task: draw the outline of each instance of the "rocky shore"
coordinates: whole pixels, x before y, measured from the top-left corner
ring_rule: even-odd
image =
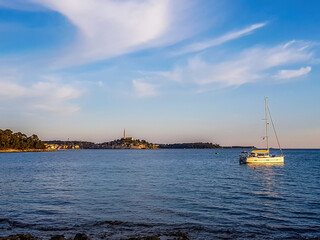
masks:
[[[189,239],[186,233],[180,232],[169,232],[171,233],[157,234],[159,235],[149,236],[140,237],[126,238],[124,239],[120,238],[120,240],[159,240],[163,239],[170,240],[189,240]],[[29,234],[15,234],[17,235],[12,235],[4,237],[0,237],[0,240],[40,240],[40,238],[38,238]],[[67,238],[63,235],[57,235],[53,236],[49,239],[47,240],[91,240],[87,235],[82,233],[79,233],[75,235],[73,239],[71,238]]]
[[[4,150],[0,150],[0,153],[13,153],[28,152],[43,152],[54,151],[56,150],[48,149],[23,149],[25,150],[17,149],[8,149]]]

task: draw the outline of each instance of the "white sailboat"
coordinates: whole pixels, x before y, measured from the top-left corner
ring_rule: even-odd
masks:
[[[257,164],[278,163],[283,164],[284,162],[284,157],[277,135],[273,122],[268,106],[267,102],[267,98],[265,98],[265,102],[266,126],[266,139],[267,149],[259,150],[252,150],[250,154],[247,152],[242,152],[239,157],[239,163],[242,164]],[[269,113],[272,125],[277,141],[279,148],[281,152],[281,156],[270,155],[269,150],[269,139],[268,124],[269,126],[268,117],[268,113]]]

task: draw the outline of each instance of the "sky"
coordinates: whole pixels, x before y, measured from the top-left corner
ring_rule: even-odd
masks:
[[[156,143],[199,142],[211,142],[226,146],[234,145],[265,146],[264,98],[268,97],[269,106],[282,148],[320,148],[320,16],[318,12],[320,5],[319,0],[263,0],[259,1],[245,0],[85,0],[0,0],[0,129],[10,129],[28,134],[36,134],[43,140],[81,140],[104,142],[120,138],[125,127],[128,136]],[[271,147],[277,147],[274,135],[270,134]]]

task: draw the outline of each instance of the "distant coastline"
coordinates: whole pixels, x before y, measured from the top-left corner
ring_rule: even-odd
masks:
[[[58,140],[48,141],[44,141],[45,144],[53,149],[58,150],[84,149],[255,149],[255,146],[220,146],[219,144],[206,142],[183,143],[161,144],[156,144],[150,143],[144,140],[138,140],[128,139],[124,140],[119,138],[118,140],[114,140],[109,142],[99,143],[90,142],[86,141],[66,141]]]
[[[132,137],[127,137],[125,129],[122,138],[107,142],[100,143],[96,143],[87,141],[64,141],[60,140],[46,141],[41,141],[38,136],[34,134],[28,137],[28,136],[20,132],[15,133],[9,129],[3,130],[0,129],[0,153],[34,152],[40,152],[62,150],[92,149],[134,149],[138,150],[143,149],[220,149],[239,148],[254,149],[254,146],[221,146],[217,143],[203,142],[179,143],[161,144],[157,144],[151,143],[145,140],[135,139]]]
[[[222,146],[223,149],[245,149],[243,148],[248,149],[256,149],[256,147],[254,146]]]
[[[7,149],[5,150],[0,150],[0,153],[14,153],[29,152],[51,152],[56,150],[48,149]]]
[[[126,135],[126,131],[124,128],[123,136],[121,139],[117,139],[109,142],[97,143],[85,141],[60,141],[62,140],[46,141],[44,142],[47,148],[50,149],[60,150],[61,149],[214,149],[223,148],[219,144],[206,142],[206,143],[201,142],[187,143],[162,144],[157,144],[151,143],[145,140],[135,139]]]
[[[222,148],[219,144],[198,142],[192,143],[185,143],[163,144],[156,144],[150,143],[145,140],[124,139],[113,140],[109,142],[99,143],[90,142],[84,141],[63,141],[59,140],[49,141],[45,141],[46,146],[52,149],[58,150],[77,149],[138,149],[136,150],[145,149],[220,149]]]
[[[209,143],[210,142],[205,143],[201,142],[196,142],[194,143],[183,143],[165,144],[159,144],[159,148],[162,149],[218,149],[222,148],[219,144]]]

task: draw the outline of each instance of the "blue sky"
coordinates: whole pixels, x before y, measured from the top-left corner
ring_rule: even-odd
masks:
[[[130,136],[159,143],[206,141],[216,142],[222,145],[246,145],[265,146],[261,139],[264,135],[264,97],[268,97],[280,140],[284,147],[301,147],[320,148],[320,114],[319,51],[320,1],[266,1],[160,0],[0,0],[0,129],[8,128],[30,134],[35,133],[45,140],[62,139],[87,140],[99,142],[112,140],[121,136],[124,127]],[[276,146],[273,139],[271,145]]]

